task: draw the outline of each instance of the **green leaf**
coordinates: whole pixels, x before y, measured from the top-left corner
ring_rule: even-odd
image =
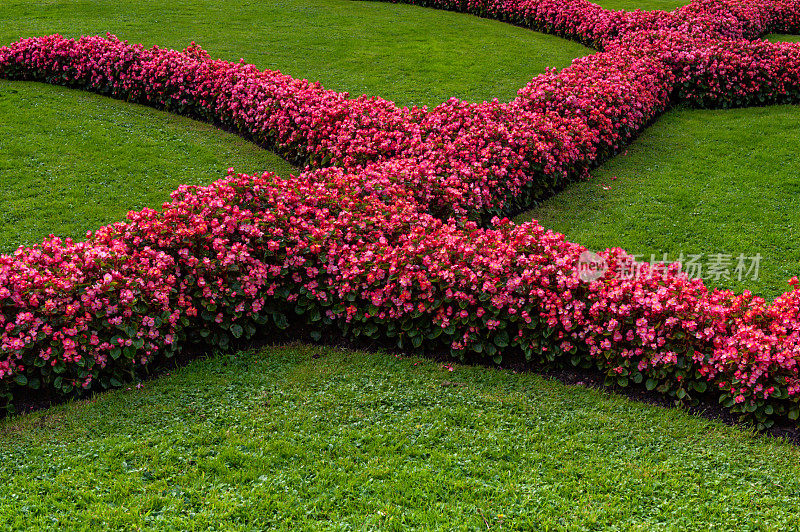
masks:
[[[217,344],[219,348],[224,350],[228,348],[229,342],[229,338],[227,334],[222,333],[219,337],[217,343]]]
[[[271,316],[273,316],[273,320],[276,326],[280,329],[286,329],[289,327],[289,323],[285,315],[281,313],[275,313]]]
[[[28,384],[28,380],[26,376],[22,374],[20,374],[15,376],[14,380],[17,384],[21,386],[25,386]]]
[[[728,408],[732,408],[735,404],[735,402],[733,398],[727,398],[722,403],[724,407]]]
[[[431,331],[428,335],[429,340],[430,339],[435,339],[437,338],[442,334],[443,330],[440,326],[436,325],[434,325]]]
[[[375,324],[371,323],[369,323],[364,328],[364,332],[367,337],[375,339],[378,335],[378,328]],[[421,338],[420,336],[420,340],[421,342]]]
[[[231,334],[237,339],[242,337],[244,331],[240,324],[235,323],[231,325],[230,330]]]
[[[494,340],[495,345],[502,348],[508,346],[509,342],[509,337],[508,333],[504,330],[502,330],[495,335]]]
[[[654,379],[650,378],[646,381],[645,385],[646,389],[650,391],[654,390],[658,384],[658,381]]]

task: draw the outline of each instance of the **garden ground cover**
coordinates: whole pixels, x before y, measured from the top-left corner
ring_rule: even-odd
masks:
[[[568,386],[533,375],[456,364],[450,369],[426,359],[289,345],[198,361],[136,389],[122,390],[0,422],[0,522],[9,528],[66,529],[265,529],[424,529],[651,530],[793,530],[800,488],[798,448],[670,409],[651,406],[579,386]]]
[[[673,109],[663,115],[621,154],[593,171],[589,180],[572,184],[537,207],[518,216],[517,221],[537,220],[546,227],[565,234],[567,238],[595,250],[618,246],[649,261],[652,253],[659,261],[666,252],[670,261],[681,255],[703,254],[700,263],[707,263],[710,256],[721,253],[733,255],[730,270],[737,265],[736,257],[743,252],[747,258],[762,254],[758,279],[714,278],[704,279],[708,285],[741,291],[748,289],[769,299],[786,292],[788,279],[800,272],[800,250],[797,245],[800,228],[800,212],[796,209],[800,190],[800,164],[795,147],[800,143],[800,106],[786,106],[719,110]]]

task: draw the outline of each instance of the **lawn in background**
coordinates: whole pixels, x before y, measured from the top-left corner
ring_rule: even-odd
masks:
[[[0,252],[11,252],[20,245],[37,243],[50,233],[65,237],[81,238],[87,231],[124,219],[127,212],[147,207],[156,208],[169,199],[169,193],[182,184],[204,185],[224,176],[228,167],[249,173],[270,170],[283,175],[298,171],[282,159],[233,134],[226,133],[210,125],[149,108],[79,91],[42,84],[0,80],[0,225]]]
[[[632,11],[636,10],[651,11],[660,10],[669,12],[685,5],[689,4],[689,0],[596,0],[593,2],[609,10],[619,10]]]
[[[800,42],[800,35],[778,34],[769,34],[764,38],[772,42]]]

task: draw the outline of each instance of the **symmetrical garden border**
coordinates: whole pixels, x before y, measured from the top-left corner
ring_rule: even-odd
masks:
[[[461,358],[471,353],[500,359],[521,352],[531,361],[595,365],[621,385],[639,381],[682,400],[713,396],[732,410],[753,415],[759,423],[800,414],[799,290],[789,291],[770,304],[747,293],[712,290],[680,273],[678,266],[643,266],[639,277],[617,275],[631,258],[618,248],[601,253],[611,268],[600,280],[582,281],[575,270],[584,248],[533,223],[514,225],[497,217],[546,195],[614,153],[676,99],[705,107],[797,101],[800,94],[800,46],[750,40],[768,31],[794,32],[799,26],[800,1],[700,0],[673,12],[611,12],[582,0],[471,1],[417,3],[490,17],[584,41],[604,51],[535,78],[510,102],[468,103],[452,99],[433,109],[401,108],[380,98],[355,98],[247,64],[212,60],[195,45],[182,52],[127,44],[111,36],[65,39],[57,35],[19,41],[0,50],[0,76],[67,85],[195,116],[237,130],[307,168],[297,177],[231,175],[207,187],[180,187],[161,211],[145,209],[78,242],[54,238],[0,259],[0,385],[10,396],[20,387],[70,394],[76,390],[121,385],[136,365],[155,363],[194,342],[225,349],[232,340],[295,324],[317,333],[335,326],[347,337],[366,337],[420,352],[444,349]]]

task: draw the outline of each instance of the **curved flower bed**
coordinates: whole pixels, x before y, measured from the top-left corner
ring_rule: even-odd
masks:
[[[799,46],[748,40],[764,32],[797,29],[798,2],[702,0],[671,13],[611,12],[582,0],[512,0],[504,2],[420,2],[429,6],[475,13],[593,43],[604,51],[533,79],[511,102],[468,103],[452,99],[431,110],[399,108],[382,98],[355,98],[250,65],[214,60],[194,45],[182,52],[130,45],[111,36],[65,39],[57,35],[20,41],[0,50],[0,76],[68,85],[187,114],[230,127],[306,167],[299,177],[234,175],[206,187],[181,187],[161,211],[130,212],[127,221],[99,229],[82,243],[54,238],[0,259],[0,389],[10,401],[21,387],[59,394],[121,385],[137,365],[155,364],[192,344],[221,349],[261,331],[298,327],[316,337],[334,328],[350,338],[367,338],[412,351],[449,350],[455,357],[486,356],[497,362],[516,353],[540,364],[568,363],[599,368],[620,385],[638,382],[683,401],[713,398],[765,426],[777,418],[800,415],[799,291],[792,290],[770,304],[751,295],[712,290],[680,273],[678,266],[638,265],[639,276],[624,275],[632,260],[623,250],[611,249],[600,254],[610,267],[603,277],[584,282],[576,271],[583,248],[533,223],[515,225],[498,217],[551,193],[613,154],[676,99],[711,107],[798,100]]]

